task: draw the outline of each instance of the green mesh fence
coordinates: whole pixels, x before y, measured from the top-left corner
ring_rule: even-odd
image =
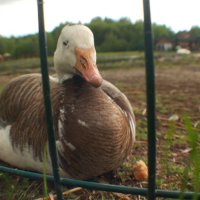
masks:
[[[57,158],[55,140],[54,130],[52,116],[50,93],[49,80],[48,73],[47,54],[47,50],[45,34],[44,18],[43,9],[43,0],[37,0],[38,6],[39,33],[40,51],[41,69],[43,85],[43,89],[45,104],[46,115],[48,128],[49,147],[52,163],[53,172],[53,176],[47,176],[47,181],[54,182],[56,194],[58,200],[62,200],[63,198],[61,190],[61,184],[70,186],[75,187],[82,187],[88,189],[105,191],[112,192],[117,192],[127,194],[139,195],[146,196],[148,200],[153,200],[157,197],[180,199],[180,195],[182,199],[200,199],[200,193],[188,192],[174,191],[162,190],[156,189],[156,142],[155,119],[155,95],[154,72],[154,66],[153,51],[152,38],[151,21],[150,8],[150,4],[149,0],[143,0],[144,8],[144,12],[145,50],[146,72],[147,105],[148,129],[148,171],[149,175],[148,180],[148,188],[138,188],[106,184],[97,183],[93,182],[76,180],[67,178],[60,178],[58,170]],[[33,179],[43,179],[43,174],[26,171],[7,167],[4,166],[0,166],[0,171],[26,177]]]

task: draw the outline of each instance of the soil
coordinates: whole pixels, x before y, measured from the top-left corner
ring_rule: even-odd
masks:
[[[200,132],[200,68],[190,67],[161,68],[155,71],[156,101],[156,120],[157,144],[156,148],[157,152],[157,184],[159,189],[166,189],[181,190],[183,187],[183,173],[187,171],[188,173],[186,185],[185,183],[186,190],[193,190],[192,181],[192,175],[189,170],[184,170],[191,164],[188,164],[191,150],[188,141],[188,133],[186,129],[184,120],[185,116],[190,118],[193,126],[196,132]],[[136,119],[137,126],[136,141],[131,155],[119,170],[118,169],[112,173],[104,175],[98,178],[97,181],[102,182],[127,185],[127,186],[142,187],[147,187],[147,181],[140,182],[135,180],[133,173],[133,166],[136,161],[143,160],[147,163],[147,145],[146,92],[145,70],[142,68],[124,69],[120,69],[110,70],[103,70],[102,73],[103,77],[113,83],[125,93],[132,104]],[[122,195],[114,193],[113,194],[103,193],[95,191],[79,190],[78,192],[73,194],[81,199],[103,199],[101,195],[105,195],[105,199],[138,199],[140,198],[129,195]],[[16,75],[0,75],[0,85],[5,84],[9,79],[14,77]],[[197,141],[198,147],[200,142]]]
[[[190,158],[191,147],[188,142],[188,132],[187,127],[185,124],[185,118],[190,118],[193,127],[196,133],[200,133],[200,69],[195,67],[177,67],[172,69],[168,68],[155,70],[156,105],[156,137],[157,143],[156,147],[157,155],[157,185],[159,189],[166,189],[181,190],[184,186],[186,190],[193,190],[192,179],[193,175],[189,172],[194,168],[190,168],[191,164],[189,160]],[[133,148],[133,152],[132,156],[139,160],[140,159],[147,160],[147,150],[146,105],[146,87],[145,73],[143,69],[132,69],[128,70],[117,70],[113,75],[113,71],[105,71],[105,77],[120,88],[127,96],[131,102],[136,117],[137,131],[135,146]],[[183,175],[188,170],[187,183],[183,182]],[[195,143],[200,147],[200,137]],[[198,147],[198,153],[200,153],[200,149]]]

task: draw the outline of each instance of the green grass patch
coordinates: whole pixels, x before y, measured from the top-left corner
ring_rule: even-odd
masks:
[[[14,199],[21,200],[34,199],[39,196],[40,192],[41,184],[35,181],[29,181],[29,179],[12,175],[4,173],[0,173],[0,199],[4,200],[10,200]]]
[[[190,155],[190,165],[193,172],[192,181],[193,186],[194,190],[196,193],[200,191],[200,161],[199,157],[200,153],[200,148],[199,143],[200,145],[200,139],[199,132],[196,131],[196,129],[194,129],[191,119],[189,117],[185,117],[184,119],[184,123],[187,131],[188,133],[188,139],[189,147],[191,148]],[[195,199],[197,199],[196,197]]]
[[[157,139],[157,187],[160,189],[188,191],[199,191],[200,185],[200,163],[199,159],[200,151],[200,135],[200,122],[198,106],[199,106],[199,96],[196,91],[198,91],[199,83],[197,79],[192,78],[185,80],[187,74],[183,77],[179,76],[182,72],[183,67],[186,72],[188,69],[190,76],[197,75],[196,71],[199,72],[199,64],[196,60],[200,58],[194,54],[185,56],[176,54],[175,52],[155,52],[155,63],[159,73],[163,75],[167,70],[169,78],[161,77],[157,85],[158,93],[156,99],[156,115],[157,121],[156,125]],[[135,162],[139,160],[144,160],[147,164],[147,130],[145,84],[144,69],[137,68],[136,71],[134,67],[144,67],[144,54],[141,52],[119,52],[115,53],[112,52],[108,53],[99,53],[97,59],[98,65],[102,69],[119,69],[119,75],[117,76],[109,70],[103,71],[111,81],[127,95],[133,105],[137,123],[136,142],[133,146],[133,151],[128,160],[122,164],[115,174],[116,178],[112,180],[114,184],[120,184],[132,186],[146,187],[147,183],[134,182],[132,167]],[[31,196],[47,196],[49,188],[45,176],[43,182],[36,183],[25,178],[6,174],[0,172],[0,189],[1,187],[0,199],[26,199]],[[0,72],[5,73],[14,73],[10,76],[4,77],[0,83],[0,92],[5,83],[18,72],[22,73],[40,71],[38,58],[12,60],[0,63]],[[111,193],[84,190],[81,194],[70,194],[68,198],[77,199],[88,199],[94,197],[98,199],[120,199]],[[127,74],[132,73],[133,76],[129,78],[123,77],[124,73],[120,74],[125,67]],[[177,114],[178,118],[169,122],[169,117]],[[48,58],[49,66],[53,66],[53,57]],[[189,93],[184,89],[188,82],[190,85]],[[184,117],[184,113],[188,113],[191,118]],[[46,167],[44,161],[44,175]],[[129,68],[134,68],[134,70],[129,70]],[[175,92],[170,93],[175,88]]]
[[[97,63],[101,70],[102,69],[116,69],[121,67],[125,68],[136,67],[144,67],[145,64],[144,59],[144,53],[142,52],[132,51],[134,52],[103,52],[97,53]],[[195,67],[199,67],[199,58],[197,54],[185,55],[178,55],[174,52],[155,52],[154,55],[155,63],[156,67],[173,67],[178,65],[182,67],[187,66],[192,64],[194,68]],[[3,62],[0,63],[0,72],[14,73],[19,72],[24,72],[34,70],[39,70],[40,62],[39,58],[22,58],[20,59],[14,60],[10,60]],[[51,70],[53,66],[53,57],[48,57],[48,63]]]
[[[40,70],[40,59],[38,58],[20,58],[22,59],[7,60],[9,61],[1,62],[0,65],[0,72],[9,73],[7,74],[12,74],[22,72],[30,72],[34,70]],[[53,59],[52,57],[48,57],[48,63],[50,67],[50,69],[53,65]]]
[[[0,84],[0,93],[3,89],[4,87],[4,84]]]

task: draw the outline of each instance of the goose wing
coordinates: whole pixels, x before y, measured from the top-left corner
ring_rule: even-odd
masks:
[[[0,127],[11,126],[10,133],[11,140],[14,147],[16,146],[23,150],[24,146],[28,144],[33,150],[35,156],[41,156],[42,149],[47,140],[47,131],[45,115],[43,96],[41,74],[30,74],[17,77],[9,82],[0,95]],[[59,88],[58,83],[50,79],[53,116],[55,124],[55,129],[57,129],[57,124],[56,120],[58,116],[59,108]]]
[[[135,140],[135,118],[132,107],[127,97],[116,87],[111,83],[105,80],[104,80],[102,84],[101,89],[117,104],[124,113],[126,118],[127,118],[129,124],[130,130],[130,131],[133,137],[133,140]]]
[[[29,106],[34,106],[33,104],[39,100],[41,91],[40,83],[39,79],[40,79],[39,75],[33,74],[29,75],[24,75],[16,78],[10,81],[6,86],[2,92],[0,96],[0,119],[5,125],[10,124],[11,124],[16,121],[20,114],[24,112]]]

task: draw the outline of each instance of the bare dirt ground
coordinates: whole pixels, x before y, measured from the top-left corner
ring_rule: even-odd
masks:
[[[193,190],[192,175],[188,175],[187,180],[187,184],[183,180],[183,173],[185,173],[187,166],[189,170],[189,155],[191,150],[188,144],[188,133],[185,126],[184,119],[185,117],[189,117],[196,132],[200,134],[200,70],[197,68],[187,67],[177,67],[172,69],[159,69],[155,71],[156,101],[156,112],[157,152],[157,184],[159,189],[167,189],[180,190],[184,187],[189,190]],[[111,71],[106,71],[105,76],[106,78],[118,86],[128,97],[131,102],[135,113],[137,124],[137,133],[135,146],[133,148],[133,152],[132,156],[138,159],[146,160],[147,152],[146,107],[145,87],[146,85],[144,69],[132,69],[130,70],[119,70],[114,73]],[[198,138],[197,145],[200,146],[200,141]],[[183,181],[185,185],[183,187]]]
[[[157,153],[157,185],[159,189],[178,190],[184,189],[187,190],[195,190],[192,183],[193,175],[190,171],[189,157],[191,150],[188,141],[187,133],[184,122],[184,116],[190,117],[195,130],[200,133],[200,68],[194,67],[176,67],[172,69],[168,68],[158,69],[155,74],[156,92],[156,109]],[[145,70],[142,68],[128,69],[124,69],[109,70],[103,70],[102,73],[104,78],[110,81],[118,87],[125,93],[131,102],[136,117],[137,129],[136,141],[131,155],[121,168],[116,170],[110,178],[107,175],[99,177],[98,181],[137,187],[146,187],[148,182],[139,182],[135,180],[133,173],[133,166],[136,160],[143,160],[147,163],[147,148],[146,103],[146,93]],[[94,191],[81,190],[73,194],[68,198],[87,199],[124,199],[128,200],[133,199],[139,199],[139,197],[129,195],[111,194]],[[0,85],[4,85],[8,80],[17,75],[0,75]],[[184,182],[183,180],[183,175],[187,170],[187,176]],[[199,139],[197,143],[199,145]]]

